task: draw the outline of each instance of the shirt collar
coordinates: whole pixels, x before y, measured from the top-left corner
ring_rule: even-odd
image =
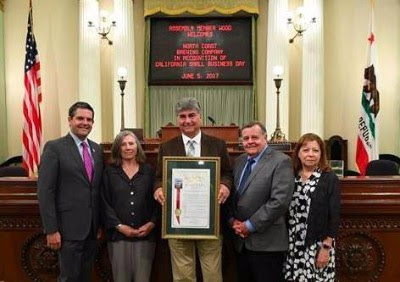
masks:
[[[247,159],[248,160],[252,158],[255,162],[256,163],[257,163],[263,154],[266,150],[268,146],[268,143],[263,149],[256,157],[252,157],[248,156]]]
[[[76,145],[79,147],[83,142],[87,144],[88,145],[89,145],[88,140],[86,137],[84,140],[79,139],[79,137],[77,137],[74,133],[70,132],[69,133],[70,135],[73,139]]]
[[[183,143],[186,145],[189,140],[192,140],[196,142],[196,144],[200,144],[201,140],[201,131],[199,131],[199,132],[194,138],[190,138],[187,136],[183,134],[182,135]]]

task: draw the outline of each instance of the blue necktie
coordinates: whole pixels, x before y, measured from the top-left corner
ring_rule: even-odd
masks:
[[[246,165],[241,181],[239,186],[237,190],[239,196],[240,195],[243,193],[243,192],[245,184],[248,178],[251,173],[252,169],[252,166],[255,162],[255,160],[251,158],[247,161]]]

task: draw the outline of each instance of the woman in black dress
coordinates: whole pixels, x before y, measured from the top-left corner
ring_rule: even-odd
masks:
[[[331,171],[327,162],[324,144],[320,137],[311,133],[302,136],[295,147],[293,154],[293,163],[296,177],[294,194],[289,209],[288,223],[289,233],[289,248],[284,269],[286,281],[334,281],[335,275],[335,239],[339,227],[340,205],[340,194],[338,177]]]

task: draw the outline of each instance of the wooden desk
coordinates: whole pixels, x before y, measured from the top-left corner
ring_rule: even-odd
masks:
[[[399,281],[400,277],[400,271],[398,255],[400,252],[400,176],[392,177],[388,177],[348,177],[341,179],[341,222],[338,243],[338,265],[340,281]]]
[[[348,177],[340,180],[342,205],[341,213],[342,219],[337,244],[337,270],[340,281],[367,281],[398,282],[400,275],[400,269],[397,257],[400,251],[400,177]],[[55,253],[44,247],[44,236],[42,232],[36,196],[36,181],[25,178],[0,178],[0,281],[15,281],[22,282],[37,279],[41,281],[55,281],[57,270],[57,257]],[[156,260],[154,264],[152,281],[172,282],[168,248],[165,240],[160,240],[156,252]],[[105,251],[105,244],[99,244],[100,255],[96,261],[95,281],[106,281],[110,276],[110,269]],[[235,273],[234,259],[231,252],[224,252],[224,277],[227,282],[232,281]]]

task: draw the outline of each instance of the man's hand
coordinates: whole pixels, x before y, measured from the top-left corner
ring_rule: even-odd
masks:
[[[140,226],[138,230],[139,232],[138,237],[145,237],[152,231],[155,226],[156,225],[152,222],[147,222],[147,223],[143,225],[141,227]]]
[[[57,250],[61,248],[61,236],[59,232],[57,230],[57,232],[49,234],[46,235],[47,242],[47,246],[51,248],[53,250]]]
[[[162,205],[164,205],[165,199],[163,193],[162,187],[159,187],[155,190],[154,195],[154,199],[160,203]]]
[[[221,183],[219,192],[218,197],[218,203],[221,204],[225,203],[230,194],[230,191],[226,185],[222,184]]]
[[[247,227],[245,223],[246,222],[242,222],[235,219],[232,224],[232,227],[237,235],[243,238],[247,238],[250,234],[250,232]]]

